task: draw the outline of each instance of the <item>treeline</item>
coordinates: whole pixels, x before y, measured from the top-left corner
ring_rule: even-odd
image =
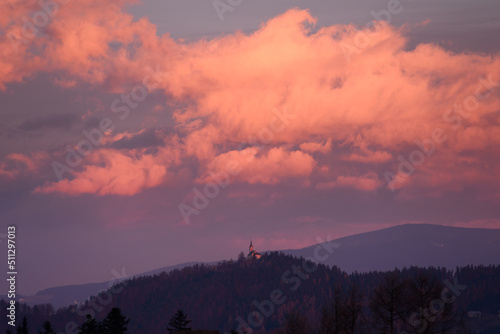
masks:
[[[467,326],[465,314],[454,304],[457,298],[466,287],[455,282],[446,281],[442,283],[427,274],[421,273],[412,278],[402,279],[398,272],[387,273],[369,297],[362,294],[359,287],[356,283],[351,284],[346,294],[340,287],[335,287],[333,300],[322,308],[318,326],[316,326],[300,313],[294,310],[286,316],[285,327],[274,332],[290,334],[304,334],[311,333],[332,334],[343,333],[347,334],[362,333],[466,333],[470,332]],[[249,329],[239,328],[240,333]]]
[[[430,333],[441,329],[454,330],[460,326],[464,327],[464,314],[469,311],[479,311],[486,315],[495,315],[497,320],[500,307],[500,266],[470,266],[448,270],[444,268],[410,268],[388,272],[353,273],[348,274],[335,267],[329,267],[278,253],[270,253],[257,260],[248,260],[241,258],[236,261],[226,261],[214,266],[198,265],[149,277],[132,278],[118,293],[103,292],[91,298],[82,305],[74,305],[56,310],[47,305],[29,307],[23,304],[17,305],[17,318],[27,317],[32,332],[36,333],[43,321],[50,321],[57,333],[72,333],[86,321],[86,316],[90,315],[98,321],[102,321],[113,307],[118,307],[131,318],[127,328],[130,333],[166,333],[171,315],[179,309],[185,310],[191,316],[193,328],[217,329],[224,333],[236,330],[259,333],[297,332],[290,329],[304,325],[308,331],[326,333],[395,333],[400,331]],[[0,315],[5,319],[6,302],[0,301]],[[7,322],[1,322],[0,331],[5,332]],[[492,326],[500,325],[493,321]]]
[[[77,328],[74,332],[78,334],[128,334],[128,324],[130,320],[124,316],[119,308],[114,307],[103,321],[99,322],[90,315],[87,315],[86,320],[82,325]],[[167,329],[169,334],[173,334],[182,331],[189,331],[192,329],[188,326],[191,321],[187,319],[187,315],[184,314],[182,310],[178,310],[170,320],[169,325]],[[15,334],[30,334],[27,318],[23,317],[21,324],[17,326]],[[41,326],[41,330],[38,331],[38,334],[56,334],[50,321],[45,321]],[[13,334],[13,330],[7,329],[5,334]]]
[[[101,322],[96,321],[96,319],[89,315],[87,315],[86,320],[81,326],[71,330],[75,333],[82,334],[123,334],[127,333],[127,327],[129,320],[122,313],[120,309],[115,307],[109,313]],[[51,322],[48,320],[41,324],[39,331],[34,332],[40,334],[56,334],[56,332],[52,326]],[[22,320],[21,324],[18,325],[15,332],[17,334],[27,334],[31,333],[26,316]],[[15,333],[8,328],[5,333],[10,334]]]

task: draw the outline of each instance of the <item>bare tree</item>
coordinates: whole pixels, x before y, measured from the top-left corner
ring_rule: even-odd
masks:
[[[285,334],[309,334],[311,331],[310,326],[306,318],[295,310],[290,313],[286,316]]]
[[[462,319],[455,313],[452,303],[446,303],[441,300],[441,294],[445,285],[435,278],[432,278],[427,274],[419,272],[408,284],[408,293],[406,298],[408,307],[405,319],[405,324],[409,333],[421,333],[425,334],[440,333],[451,333],[455,329],[459,327]]]
[[[335,334],[346,333],[348,334],[355,333],[358,327],[359,320],[362,314],[362,295],[359,287],[355,282],[350,286],[346,297],[342,292],[340,286],[335,287],[334,292],[334,298],[331,304],[327,306],[323,309],[322,315],[320,332],[323,334]]]
[[[350,334],[354,334],[357,329],[359,320],[362,314],[362,295],[358,283],[352,283],[349,290],[347,299],[345,301],[344,312],[343,312],[345,320],[344,319],[346,333]]]
[[[401,327],[404,318],[407,313],[407,303],[405,299],[407,291],[408,281],[400,279],[400,273],[397,271],[386,275],[380,285],[375,289],[371,298],[369,306],[373,316],[374,324],[381,332],[393,334]]]
[[[342,294],[340,286],[336,286],[334,289],[334,298],[332,302],[328,305],[323,308],[322,315],[320,333],[323,334],[337,334],[342,332],[344,326],[343,315],[345,302]]]

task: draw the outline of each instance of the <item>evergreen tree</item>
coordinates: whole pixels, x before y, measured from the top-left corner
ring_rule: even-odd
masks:
[[[29,334],[28,324],[27,322],[27,318],[25,317],[23,317],[22,323],[21,325],[17,327],[16,334]]]
[[[99,325],[95,319],[96,318],[92,318],[93,317],[88,314],[86,320],[79,328],[78,334],[98,334],[99,332]]]
[[[191,327],[187,327],[191,321],[192,320],[187,320],[187,315],[184,314],[182,310],[178,310],[172,317],[169,322],[168,330],[170,334],[172,334],[182,330],[191,330]]]
[[[6,329],[6,334],[13,334],[13,332],[12,331],[8,329],[7,331]]]
[[[127,325],[131,319],[128,319],[124,316],[119,308],[114,307],[109,313],[106,317],[99,325],[99,334],[123,334],[127,332]]]
[[[45,321],[42,325],[42,331],[39,332],[39,334],[56,334],[52,327],[51,323],[49,321]]]

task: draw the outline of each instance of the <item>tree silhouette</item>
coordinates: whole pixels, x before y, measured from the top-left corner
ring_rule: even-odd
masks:
[[[362,300],[363,296],[357,283],[351,284],[347,299],[344,308],[345,326],[347,334],[353,334],[357,332],[357,329],[359,320],[362,316]]]
[[[243,251],[239,253],[238,257],[237,262],[240,263],[246,260],[246,256]]]
[[[178,310],[172,317],[169,322],[168,330],[170,334],[172,334],[182,330],[191,330],[191,327],[187,327],[191,321],[192,320],[187,320],[187,315],[184,314],[182,310]]]
[[[86,320],[79,328],[78,334],[98,334],[99,332],[99,325],[95,319],[96,318],[92,318],[89,314],[86,316]]]
[[[119,308],[114,307],[109,313],[106,317],[99,325],[99,334],[123,334],[127,332],[127,325],[131,319],[128,319],[124,316]]]
[[[21,325],[17,327],[16,334],[29,334],[28,324],[27,321],[26,317],[23,317],[22,323]]]
[[[346,297],[342,292],[340,285],[337,285],[334,290],[334,298],[330,305],[324,307],[322,311],[320,333],[323,334],[334,334],[343,333],[352,334],[357,332],[358,324],[362,314],[362,295],[358,283],[352,283]]]
[[[370,308],[374,317],[374,325],[378,327],[378,329],[385,333],[394,334],[401,324],[407,313],[408,305],[405,299],[407,292],[408,281],[404,280],[401,280],[399,271],[389,273],[385,276],[382,283],[378,286],[375,289],[369,305]]]
[[[307,334],[311,332],[309,323],[308,322],[306,318],[296,311],[295,310],[290,313],[286,316],[285,334]]]
[[[39,332],[39,334],[56,334],[52,327],[51,323],[49,321],[45,321],[42,325],[42,331]]]
[[[345,306],[345,302],[341,292],[340,286],[338,284],[334,289],[334,296],[333,300],[329,305],[324,307],[322,311],[320,334],[336,334],[341,332],[344,330],[342,313]]]
[[[409,281],[406,300],[408,305],[407,313],[404,320],[409,332],[413,332],[426,334],[439,333],[444,333],[459,326],[461,319],[456,315],[452,304],[442,302],[441,298],[441,294],[445,287],[443,283],[439,282],[436,278],[432,278],[429,274],[420,272],[414,278]]]

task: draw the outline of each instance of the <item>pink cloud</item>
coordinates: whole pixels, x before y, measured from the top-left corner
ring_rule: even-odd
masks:
[[[99,195],[133,195],[145,189],[154,187],[163,183],[167,173],[166,167],[157,163],[152,155],[144,154],[137,152],[133,155],[129,154],[125,154],[112,150],[104,149],[87,157],[88,161],[93,164],[85,165],[82,172],[74,173],[74,178],[70,180],[66,179],[52,183],[48,182],[41,186],[35,189],[35,193],[63,193],[71,195],[76,195],[88,193]]]
[[[15,153],[8,154],[5,158],[0,164],[0,176],[3,176],[10,180],[14,180],[22,176],[24,176],[37,173],[39,168],[46,163],[48,157],[47,153],[40,151],[29,154]]]
[[[371,172],[361,176],[338,176],[335,181],[317,183],[316,189],[326,189],[338,187],[339,188],[350,188],[363,191],[374,191],[382,186],[382,182],[378,178],[377,174]]]
[[[288,151],[282,148],[273,148],[266,152],[259,153],[258,149],[254,148],[248,148],[241,151],[231,151],[217,156],[213,161],[208,164],[205,176],[200,179],[201,182],[213,181],[214,177],[223,173],[229,175],[232,181],[243,182],[253,184],[257,183],[270,184],[275,184],[293,178],[303,179],[309,177],[313,170],[316,163],[314,159],[309,155],[300,151]]]
[[[320,152],[325,154],[329,152],[330,152],[332,145],[331,139],[328,139],[325,143],[313,142],[305,142],[301,144],[300,144],[299,148],[304,151],[313,153],[316,152]]]
[[[429,156],[417,177],[405,182],[405,186],[431,189],[446,183],[446,189],[460,191],[467,184],[486,179],[498,186],[498,179],[484,172],[486,167],[478,163],[451,168],[441,162],[440,154],[457,158],[468,149],[482,155],[490,154],[500,141],[497,127],[490,122],[500,108],[499,82],[500,55],[460,54],[450,52],[436,45],[422,44],[408,51],[402,30],[383,24],[375,32],[350,25],[335,25],[312,30],[316,20],[307,10],[292,9],[270,20],[251,34],[236,33],[192,42],[175,41],[167,35],[158,36],[154,25],[145,18],[134,21],[132,16],[124,11],[127,1],[105,1],[85,0],[62,5],[42,34],[32,40],[32,49],[21,45],[16,55],[10,46],[6,32],[19,32],[21,20],[8,21],[7,16],[21,17],[36,10],[37,2],[27,1],[21,10],[12,0],[0,18],[3,33],[0,42],[0,88],[40,71],[57,73],[56,85],[74,88],[83,82],[117,93],[128,93],[133,85],[141,84],[154,68],[158,89],[173,99],[178,137],[175,142],[165,142],[164,152],[175,152],[175,164],[180,165],[193,158],[199,163],[199,172],[194,177],[197,182],[209,182],[211,173],[221,172],[229,160],[238,163],[241,171],[232,178],[238,182],[276,184],[294,178],[307,182],[313,176],[319,187],[345,187],[371,192],[381,187],[381,165],[397,170],[399,154],[418,148],[415,143],[429,138],[435,128],[445,129],[448,141],[435,149],[446,152]],[[134,151],[119,153],[105,150],[92,156],[82,172],[76,173],[73,180],[66,180],[41,186],[37,192],[116,194],[130,195],[165,182],[167,163],[158,155],[143,155],[139,158],[132,158]],[[473,111],[453,109],[456,104],[477,103]],[[351,168],[353,163],[363,163],[366,167],[358,169]],[[369,38],[362,46],[359,41],[361,33]],[[485,98],[471,100],[475,94]],[[147,124],[155,124],[151,115]],[[491,161],[498,170],[499,162]],[[347,151],[339,155],[337,148]],[[147,164],[155,168],[148,172]],[[140,176],[133,181],[134,172]]]

